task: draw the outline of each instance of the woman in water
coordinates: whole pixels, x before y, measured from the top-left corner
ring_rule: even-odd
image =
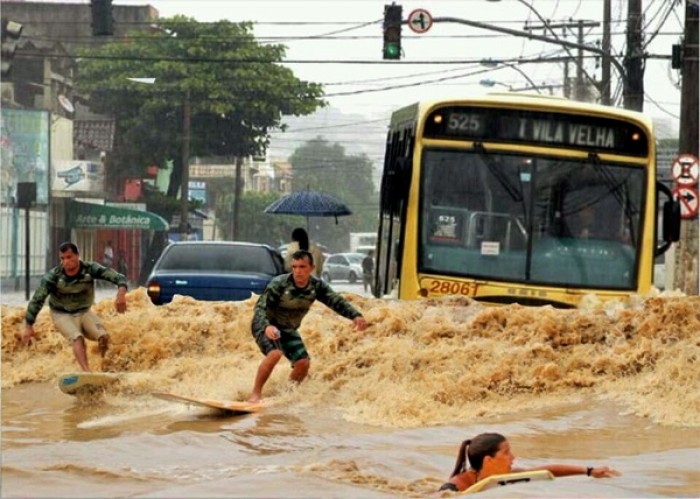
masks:
[[[512,467],[515,457],[511,451],[510,444],[503,435],[495,433],[483,433],[470,440],[466,440],[461,444],[454,470],[448,482],[443,485],[439,490],[463,491],[479,481],[492,475],[541,470],[548,470],[556,477],[560,477],[576,475],[585,475],[597,478],[613,477],[621,475],[618,471],[605,467],[587,467],[575,465],[559,464],[546,465],[525,469]],[[465,468],[467,459],[470,465],[469,469]]]

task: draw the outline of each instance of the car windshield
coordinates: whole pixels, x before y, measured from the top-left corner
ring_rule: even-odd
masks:
[[[260,273],[273,276],[278,273],[271,252],[264,247],[258,246],[205,244],[187,244],[183,245],[174,245],[168,248],[162,259],[155,270],[208,272],[227,272]]]
[[[515,282],[543,283],[599,288],[631,288],[634,283],[646,178],[644,169],[613,163],[602,162],[597,158],[578,160],[566,158],[430,149],[425,151],[421,209],[420,268],[423,272],[493,278]]]

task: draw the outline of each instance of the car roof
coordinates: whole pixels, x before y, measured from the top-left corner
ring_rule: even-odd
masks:
[[[273,249],[273,248],[266,244],[249,242],[227,241],[218,241],[208,240],[206,241],[177,241],[172,243],[168,245],[168,247],[179,246],[190,246],[188,245],[197,246],[207,245],[230,246],[241,246],[258,247],[262,247],[266,248]]]

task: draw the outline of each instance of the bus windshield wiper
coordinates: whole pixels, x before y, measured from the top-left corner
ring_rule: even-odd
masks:
[[[503,171],[499,163],[485,148],[481,142],[475,142],[473,148],[476,150],[480,157],[491,173],[515,202],[523,202],[523,195],[516,187],[511,184],[507,176]]]
[[[631,223],[633,219],[632,214],[638,212],[636,207],[631,199],[624,200],[619,188],[626,183],[626,178],[618,182],[608,166],[601,161],[598,153],[589,153],[588,157],[589,163],[594,166],[594,170],[604,181],[613,197],[617,200],[618,204],[623,208],[625,216],[628,221],[632,239],[637,240],[634,236],[634,228]]]

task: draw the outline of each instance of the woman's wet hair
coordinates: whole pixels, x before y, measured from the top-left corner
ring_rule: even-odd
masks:
[[[489,456],[494,457],[498,451],[500,446],[506,439],[503,435],[496,433],[483,433],[472,439],[463,441],[460,448],[453,472],[449,477],[452,477],[466,471],[467,458],[471,468],[479,472],[483,465],[484,457]]]
[[[297,227],[293,230],[291,236],[293,241],[298,242],[300,250],[309,250],[309,239],[308,234],[305,229]]]

